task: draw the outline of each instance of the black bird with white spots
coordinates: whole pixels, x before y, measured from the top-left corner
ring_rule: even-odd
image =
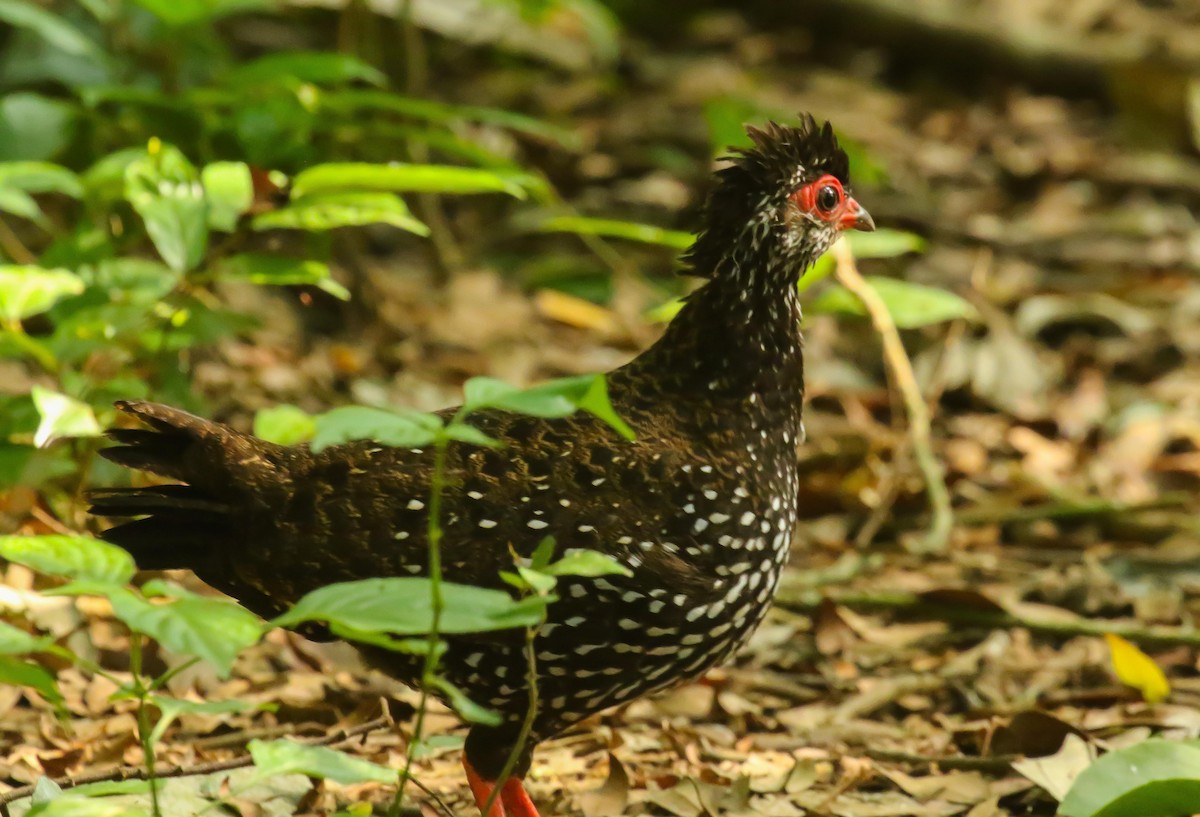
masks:
[[[797,518],[797,447],[802,441],[803,363],[797,279],[846,229],[873,230],[871,217],[849,194],[848,161],[829,127],[804,116],[801,126],[748,129],[753,145],[729,158],[707,203],[701,233],[685,257],[686,272],[705,279],[654,346],[608,376],[609,399],[637,436],[630,442],[589,414],[544,420],[496,411],[472,415],[472,423],[504,444],[500,449],[454,445],[449,452],[442,546],[445,578],[457,582],[504,589],[499,574],[553,535],[560,555],[574,548],[601,550],[627,567],[632,575],[564,578],[535,644],[539,702],[531,741],[488,817],[537,817],[521,783],[534,745],[591,714],[697,676],[735,652],[762,619],[779,581]],[[105,532],[105,538],[129,550],[143,569],[186,568],[263,616],[276,616],[307,592],[332,582],[426,572],[426,515],[433,452],[360,442],[313,451],[274,445],[169,407],[125,401],[117,406],[149,428],[111,430],[118,445],[103,452],[111,461],[172,479],[179,485],[96,492],[94,513],[132,519]],[[471,728],[464,759],[473,792],[481,808],[494,788],[529,703],[523,631],[445,637],[449,646],[439,670],[468,696],[506,716],[502,726]],[[419,658],[367,648],[368,660],[410,684],[421,676]]]

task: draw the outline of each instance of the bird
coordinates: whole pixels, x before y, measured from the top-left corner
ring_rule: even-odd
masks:
[[[463,766],[482,817],[538,817],[524,784],[535,745],[591,715],[699,676],[742,646],[766,613],[787,560],[798,514],[798,447],[803,441],[804,373],[798,279],[846,230],[874,230],[873,218],[850,194],[849,161],[831,126],[803,113],[795,125],[748,126],[749,145],[730,152],[705,203],[696,240],[681,258],[682,272],[703,279],[653,346],[606,375],[611,405],[635,434],[629,439],[589,413],[544,419],[492,409],[471,415],[471,423],[501,446],[452,445],[446,454],[441,561],[446,581],[505,589],[499,576],[551,535],[560,549],[597,549],[625,568],[623,575],[562,576],[534,644],[537,703],[528,742],[518,740],[530,698],[524,630],[448,636],[438,671],[470,698],[502,715],[499,725],[472,724],[465,739]],[[278,616],[307,592],[336,581],[427,574],[426,516],[434,452],[357,441],[313,451],[307,444],[280,446],[162,404],[121,400],[116,407],[140,424],[108,430],[115,444],[101,452],[110,461],[174,481],[169,485],[99,490],[92,495],[91,513],[125,520],[100,535],[131,553],[141,570],[186,569],[262,617]],[[418,685],[424,658],[363,646],[368,662],[402,681]],[[499,779],[514,748],[520,753],[510,776]]]

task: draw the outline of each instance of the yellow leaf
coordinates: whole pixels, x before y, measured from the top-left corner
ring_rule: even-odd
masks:
[[[618,324],[612,312],[587,300],[554,289],[541,289],[535,295],[535,305],[539,313],[548,318],[579,328],[613,332]]]
[[[1169,683],[1165,675],[1156,663],[1135,645],[1122,637],[1106,632],[1105,637],[1110,649],[1112,662],[1117,677],[1122,683],[1137,689],[1148,703],[1154,703],[1164,700],[1170,693]]]

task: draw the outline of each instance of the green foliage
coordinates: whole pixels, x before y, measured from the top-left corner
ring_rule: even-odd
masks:
[[[867,277],[867,282],[874,288],[898,327],[902,329],[918,328],[955,319],[974,319],[977,315],[975,308],[961,297],[948,291],[891,278]],[[817,313],[831,313],[864,316],[866,311],[861,302],[847,290],[839,287],[825,292],[810,305],[809,311]]]
[[[1200,742],[1186,742],[1161,739],[1149,739],[1140,743],[1103,755],[1078,775],[1060,806],[1060,813],[1066,817],[1185,817],[1200,811]]]
[[[133,560],[125,550],[89,537],[64,535],[18,536],[0,536],[0,556],[9,561],[25,565],[45,574],[98,583],[123,584],[131,579],[135,571]]]
[[[271,622],[275,626],[294,627],[306,621],[326,623],[334,633],[380,633],[400,635],[424,635],[432,630],[433,611],[431,578],[402,577],[338,583],[319,588],[306,595],[290,610]],[[440,581],[440,589],[443,605],[438,630],[443,633],[485,632],[531,626],[538,623],[547,602],[541,599],[516,600],[506,592]]]
[[[312,777],[332,780],[345,784],[370,782],[393,783],[398,779],[396,770],[366,761],[327,747],[311,746],[288,740],[262,741],[253,739],[247,747],[254,761],[255,766],[262,777],[287,774],[302,774]]]

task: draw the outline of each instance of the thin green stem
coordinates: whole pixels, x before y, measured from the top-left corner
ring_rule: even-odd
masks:
[[[389,809],[389,817],[398,817],[411,774],[415,751],[421,744],[430,689],[436,677],[439,656],[440,625],[444,602],[442,591],[442,567],[440,547],[443,535],[440,519],[446,478],[446,464],[450,439],[445,429],[466,419],[466,409],[461,407],[448,424],[443,426],[434,444],[434,461],[431,476],[427,519],[428,573],[430,582],[431,608],[430,630],[427,636],[427,648],[420,686],[420,698],[405,764],[394,799]]]
[[[482,815],[489,815],[496,798],[512,774],[530,738],[539,706],[539,696],[537,682],[536,650],[534,644],[541,627],[545,622],[545,612],[537,626],[526,629],[525,651],[527,663],[527,672],[526,679],[529,691],[528,705],[517,740],[505,761],[500,774],[482,810]]]
[[[57,374],[59,367],[58,361],[52,352],[26,333],[20,321],[8,320],[3,323],[3,330],[15,344],[32,358],[48,373]]]
[[[137,717],[138,737],[143,750],[152,803],[152,812],[155,817],[162,817],[155,764],[155,750],[152,738],[153,729],[150,720],[148,695],[150,690],[144,682],[142,674],[142,638],[141,634],[130,632],[130,665],[133,682],[132,690],[138,701]]]

